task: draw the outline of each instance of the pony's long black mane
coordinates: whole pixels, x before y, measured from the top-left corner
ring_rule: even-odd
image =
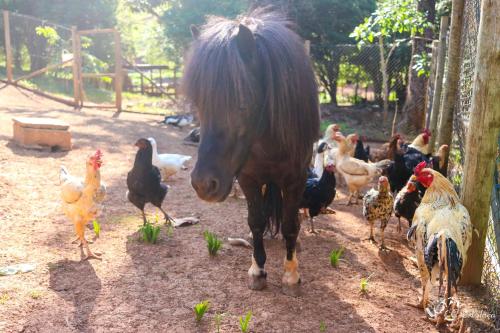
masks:
[[[199,37],[194,41],[185,68],[183,83],[183,91],[199,111],[201,117],[219,124],[226,121],[223,128],[231,128],[231,121],[235,113],[247,110],[260,116],[252,117],[258,121],[252,126],[260,126],[268,137],[292,158],[302,160],[310,155],[311,145],[319,134],[319,114],[316,82],[309,58],[306,54],[302,40],[291,28],[292,24],[281,14],[265,9],[257,9],[247,15],[231,20],[218,17],[211,17],[203,28]],[[240,23],[251,29],[255,39],[258,70],[257,75],[250,70],[240,54],[235,38],[238,33]]]

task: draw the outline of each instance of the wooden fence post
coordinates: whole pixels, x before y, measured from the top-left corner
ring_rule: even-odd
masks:
[[[451,147],[453,124],[454,108],[456,100],[456,96],[458,89],[460,66],[460,51],[463,20],[464,0],[453,0],[452,5],[451,24],[448,51],[448,61],[446,83],[444,90],[444,94],[440,110],[441,112],[441,119],[439,127],[439,137],[438,141],[440,146],[446,144]],[[447,173],[449,153],[449,150],[445,157],[445,162],[444,167],[445,173]]]
[[[434,150],[437,134],[437,127],[438,117],[440,113],[440,109],[444,74],[445,63],[446,57],[446,40],[447,32],[449,24],[449,17],[444,15],[441,19],[439,42],[438,57],[436,67],[436,73],[434,87],[434,94],[431,107],[431,113],[430,126],[429,128],[432,134],[431,136],[430,143],[431,150]]]
[[[467,136],[462,189],[462,202],[468,210],[473,224],[479,233],[473,233],[472,244],[469,249],[466,263],[461,278],[461,284],[481,284],[486,235],[490,210],[490,202],[498,137],[500,128],[500,108],[498,102],[500,98],[500,25],[500,2],[496,0],[482,0],[480,23],[478,36],[477,55],[475,66],[472,100],[470,112],[470,123]]]
[[[4,28],[5,42],[6,64],[7,81],[12,84],[13,79],[12,56],[12,52],[10,34],[9,12],[6,10],[4,10],[3,13]]]
[[[114,33],[115,63],[115,101],[117,110],[120,111],[122,110],[122,103],[123,73],[122,62],[121,43],[120,32],[115,29]]]
[[[71,29],[72,41],[72,46],[73,60],[72,65],[73,83],[74,99],[75,107],[78,107],[80,104],[81,96],[80,92],[81,92],[80,82],[79,59],[79,41],[78,43],[79,36],[77,32],[77,27],[73,25]]]

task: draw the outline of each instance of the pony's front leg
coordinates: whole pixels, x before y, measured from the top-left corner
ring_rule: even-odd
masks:
[[[252,264],[248,271],[249,279],[248,285],[251,290],[261,290],[265,288],[267,284],[266,280],[267,274],[264,268],[266,257],[263,240],[263,236],[266,226],[266,222],[264,214],[263,200],[261,188],[259,185],[250,179],[241,176],[238,180],[241,188],[244,193],[247,200],[248,210],[248,223],[252,233],[253,241],[253,249]]]
[[[283,194],[283,214],[282,233],[286,243],[286,256],[284,262],[284,274],[282,278],[282,290],[284,294],[295,297],[300,295],[300,284],[301,280],[298,270],[298,262],[296,254],[296,247],[298,234],[300,229],[300,225],[298,217],[299,203],[303,193],[303,186],[299,186],[299,184],[295,184],[295,186],[284,189]]]

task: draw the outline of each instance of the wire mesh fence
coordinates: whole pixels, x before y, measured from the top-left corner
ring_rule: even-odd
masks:
[[[336,83],[336,100],[338,105],[360,105],[368,103],[373,103],[382,105],[383,91],[383,77],[381,69],[380,52],[378,45],[367,45],[360,48],[356,45],[345,44],[335,46],[332,51],[332,62],[335,62],[333,73],[331,75]],[[411,53],[410,47],[406,44],[402,43],[394,48],[387,62],[387,67],[389,98],[389,102],[394,103],[398,101],[399,106],[403,104],[406,94],[406,89],[408,82],[408,70],[410,61]],[[323,88],[321,98],[323,102],[327,102],[331,101],[331,96],[327,96],[326,89]],[[387,53],[390,50],[383,50]]]
[[[73,96],[73,89],[71,69],[72,49],[71,28],[66,26],[29,16],[16,13],[9,13],[9,22],[13,80],[28,87],[67,97]]]
[[[466,140],[462,139],[467,136],[473,91],[474,74],[477,52],[477,44],[481,10],[481,0],[467,0],[464,9],[461,44],[459,86],[456,101],[453,129],[454,135],[454,146],[458,148],[452,159],[454,163],[451,175],[453,181],[459,191],[462,178],[462,168],[464,161]],[[496,317],[495,322],[496,328],[500,328],[500,184],[499,174],[500,168],[500,156],[496,161],[495,181],[492,187],[491,212],[488,224],[484,261],[483,280],[489,294],[488,300],[491,313]]]

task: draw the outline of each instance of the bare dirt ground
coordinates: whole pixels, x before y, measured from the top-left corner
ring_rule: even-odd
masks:
[[[300,298],[285,297],[280,290],[284,249],[280,239],[266,243],[269,288],[260,292],[250,291],[246,285],[252,250],[226,245],[215,258],[209,258],[202,234],[203,230],[210,230],[225,238],[229,236],[244,237],[248,232],[245,201],[232,198],[223,203],[209,204],[199,200],[189,184],[189,172],[184,171],[174,177],[164,206],[173,217],[200,216],[200,225],[178,229],[169,238],[163,231],[158,245],[148,245],[138,241],[138,229],[142,222],[139,212],[125,198],[125,180],[135,155],[134,143],[140,137],[155,136],[161,151],[196,155],[196,148],[180,144],[186,132],[157,125],[159,117],[92,110],[78,111],[19,90],[8,87],[0,90],[0,266],[28,262],[38,265],[33,272],[0,278],[0,332],[215,332],[214,319],[216,313],[224,313],[221,326],[222,332],[239,332],[238,318],[251,309],[253,315],[250,326],[252,332],[319,332],[322,322],[325,332],[436,332],[436,328],[424,319],[423,312],[404,304],[416,302],[419,284],[417,270],[408,259],[411,249],[396,231],[396,218],[392,219],[386,231],[387,244],[393,251],[380,254],[377,247],[365,241],[369,231],[367,223],[361,218],[361,206],[345,207],[346,196],[341,190],[333,205],[338,214],[320,216],[317,221],[318,236],[301,231],[302,250],[299,255],[303,294]],[[74,237],[73,224],[64,217],[60,207],[59,168],[62,163],[75,175],[83,175],[85,158],[99,147],[104,153],[102,176],[109,189],[101,219],[101,236],[90,248],[102,253],[103,260],[80,261],[81,251],[70,242]],[[47,152],[21,149],[13,143],[11,118],[17,116],[57,117],[71,124],[74,148],[71,152]],[[468,311],[483,311],[480,289],[466,289],[460,296]],[[210,300],[211,306],[201,324],[195,324],[192,307],[201,300]],[[336,269],[330,267],[328,256],[331,249],[345,247],[345,261]],[[492,330],[486,322],[468,317],[467,323],[475,333]],[[360,295],[360,278],[371,276],[368,295]],[[86,230],[89,238],[93,230]]]

